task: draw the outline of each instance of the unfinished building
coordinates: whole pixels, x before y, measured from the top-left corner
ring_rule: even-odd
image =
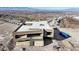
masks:
[[[44,46],[44,40],[42,40],[46,37],[51,38],[53,37],[53,34],[54,30],[49,26],[47,21],[43,21],[37,22],[36,21],[32,22],[28,21],[29,22],[26,22],[20,25],[13,33],[13,39],[17,41],[15,42],[19,42],[28,41],[30,42],[30,46]]]

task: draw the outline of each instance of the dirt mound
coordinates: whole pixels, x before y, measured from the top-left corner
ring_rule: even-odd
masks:
[[[79,20],[77,20],[72,17],[66,17],[64,18],[63,18],[60,24],[60,27],[65,28],[79,28]]]

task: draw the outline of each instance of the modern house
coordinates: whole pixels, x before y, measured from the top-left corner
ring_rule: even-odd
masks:
[[[44,46],[44,38],[48,38],[46,37],[50,38],[53,38],[53,32],[54,32],[53,28],[52,28],[49,26],[47,21],[43,21],[35,22],[37,21],[29,22],[31,21],[26,21],[26,22],[20,25],[13,33],[13,39],[17,41],[16,42],[26,41],[30,41],[30,46]]]

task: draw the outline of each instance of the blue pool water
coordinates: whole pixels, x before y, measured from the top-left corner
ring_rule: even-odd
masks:
[[[65,39],[71,37],[68,33],[64,32],[60,32],[60,35],[64,37]]]

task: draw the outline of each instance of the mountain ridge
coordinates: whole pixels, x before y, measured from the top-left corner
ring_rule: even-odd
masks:
[[[24,11],[39,12],[79,12],[79,7],[0,7],[0,11],[11,10]]]

